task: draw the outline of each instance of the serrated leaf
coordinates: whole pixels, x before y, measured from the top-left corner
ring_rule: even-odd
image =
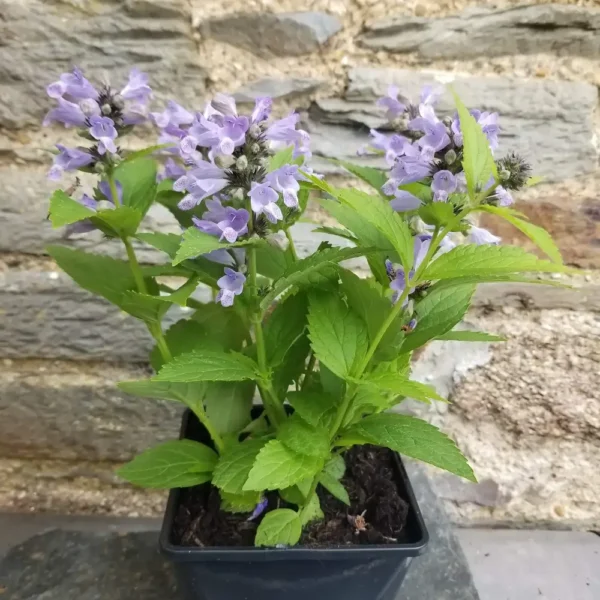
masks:
[[[165,340],[173,357],[199,349],[206,348],[207,345],[213,349],[219,348],[218,344],[207,340],[207,333],[204,327],[196,321],[188,319],[181,319],[169,327],[164,333]],[[150,357],[150,362],[155,371],[159,371],[165,362],[159,349],[155,346],[151,352]]]
[[[310,256],[294,263],[289,267],[281,278],[274,282],[272,289],[261,302],[261,307],[264,310],[282,293],[292,285],[300,286],[310,284],[312,280],[311,277],[328,269],[336,268],[336,265],[342,261],[364,255],[372,251],[370,248],[328,248],[317,252]]]
[[[468,309],[476,287],[475,284],[465,284],[451,287],[439,287],[433,286],[425,297],[416,304],[415,309],[417,320],[416,328],[412,332],[407,334],[399,352],[409,352],[423,345],[429,341],[449,331],[462,320]]]
[[[378,375],[371,375],[363,380],[366,383],[371,384],[381,389],[389,391],[401,396],[412,398],[421,402],[430,403],[431,399],[447,403],[447,400],[439,395],[434,388],[428,385],[393,374],[380,374]]]
[[[406,415],[391,413],[383,413],[364,418],[343,432],[339,445],[350,445],[370,443],[388,448],[401,454],[428,463],[475,482],[476,478],[466,459],[452,440],[432,425],[420,419]]]
[[[57,228],[84,220],[96,214],[96,211],[90,209],[73,199],[62,190],[56,190],[53,194],[50,200],[49,214],[49,218],[52,224],[53,228]]]
[[[148,233],[138,233],[136,236],[138,239],[159,250],[166,253],[169,257],[174,258],[178,250],[181,243],[181,235],[171,233],[167,234],[158,232],[152,232]]]
[[[291,416],[282,424],[277,433],[277,439],[281,441],[284,445],[295,453],[322,458],[329,456],[330,450],[330,443],[328,430],[321,426],[314,426],[302,419],[299,413]]]
[[[338,227],[324,226],[320,226],[313,229],[313,233],[322,233],[339,237],[346,239],[354,243],[358,243],[358,239],[349,231],[343,228]]]
[[[250,423],[253,399],[256,387],[254,382],[250,381],[242,382],[217,382],[205,384],[204,406],[208,418],[219,434],[237,434]]]
[[[123,162],[128,162],[149,156],[154,153],[161,150],[174,147],[172,143],[155,145],[144,148],[140,150],[127,152],[123,158]]]
[[[265,323],[264,330],[265,342],[267,350],[267,362],[273,368],[277,367],[282,364],[288,351],[303,334],[306,326],[307,299],[305,294],[297,294],[278,303],[274,310]]]
[[[178,440],[164,443],[137,456],[133,460],[117,470],[117,474],[131,483],[142,487],[163,489],[194,486],[210,480],[212,472],[217,462],[217,454],[209,447],[191,440]]]
[[[142,212],[135,208],[127,206],[120,206],[113,209],[100,210],[94,213],[90,220],[94,225],[104,233],[109,236],[122,238],[135,235],[138,227],[143,217]]]
[[[157,297],[133,291],[126,291],[123,296],[120,306],[125,312],[148,323],[160,323],[165,314],[169,308],[169,304],[162,301]]]
[[[338,195],[340,202],[349,206],[359,214],[363,220],[367,221],[382,233],[394,248],[407,272],[413,267],[413,238],[407,223],[392,209],[387,201],[378,196],[372,196],[356,190],[342,190]]]
[[[479,245],[468,244],[459,246],[440,256],[428,266],[422,276],[420,280],[450,279],[468,277],[477,277],[479,281],[494,281],[495,276],[531,272],[577,272],[577,270],[566,267],[539,258],[518,247],[513,246]]]
[[[244,485],[244,491],[256,491],[281,489],[290,487],[309,477],[313,476],[323,467],[323,460],[313,456],[297,454],[289,449],[279,440],[271,440],[260,451]]]
[[[335,159],[331,159],[336,163],[343,167],[348,171],[363,181],[370,185],[379,192],[381,193],[381,189],[388,179],[388,175],[384,170],[366,166],[355,165],[349,162]]]
[[[170,362],[165,364],[153,380],[158,381],[181,382],[216,381],[232,381],[255,380],[259,378],[258,367],[253,360],[239,353],[233,352],[224,352],[205,350],[196,350],[191,352],[180,355]]]
[[[561,254],[559,249],[550,235],[546,230],[527,221],[519,218],[506,208],[487,205],[482,205],[477,209],[485,212],[499,216],[510,223],[522,232],[532,241],[554,262],[559,264],[563,263]]]
[[[319,483],[333,496],[349,507],[351,503],[348,493],[343,484],[337,479],[327,473],[321,473],[319,479]]]
[[[285,165],[292,163],[293,158],[294,146],[289,146],[279,151],[271,157],[269,159],[268,172],[271,172]]]
[[[488,333],[464,330],[458,330],[456,331],[450,331],[435,338],[437,340],[447,340],[471,342],[499,342],[506,341],[505,337]]]
[[[321,508],[319,498],[315,492],[311,497],[307,504],[303,507],[300,513],[299,513],[302,525],[304,526],[311,522],[316,520],[320,520],[324,518],[324,514]]]
[[[346,466],[344,458],[341,455],[337,454],[332,456],[325,466],[323,472],[340,481],[344,475],[346,470]]]
[[[255,242],[251,240],[243,240],[232,244],[226,243],[221,243],[216,237],[203,232],[195,227],[189,227],[183,234],[182,241],[174,259],[172,264],[176,265],[187,259],[191,259],[211,252],[217,250],[250,245]]]
[[[286,394],[290,385],[294,382],[298,382],[305,369],[306,360],[310,350],[310,345],[306,333],[297,340],[287,353],[284,362],[272,372],[272,380],[277,394],[282,396]]]
[[[139,157],[132,160],[123,162],[115,169],[114,176],[115,180],[121,184],[123,189],[122,204],[127,207],[138,210],[142,216],[148,211],[156,196],[157,185],[156,180],[157,166],[155,161],[149,158]]]
[[[207,338],[213,346],[216,344],[226,350],[240,350],[243,342],[248,335],[248,330],[237,312],[221,306],[220,304],[214,302],[201,306],[193,315],[192,319],[200,324],[206,332]]]
[[[287,396],[289,402],[292,406],[297,414],[308,423],[314,427],[329,430],[335,418],[338,408],[337,401],[335,397],[323,392],[305,390],[297,392],[289,392]]]
[[[345,393],[346,388],[346,384],[344,380],[336,375],[323,364],[319,364],[319,379],[324,393],[332,397],[334,403],[340,402]]]
[[[294,261],[293,257],[290,253],[270,244],[266,243],[257,245],[255,252],[256,256],[257,269],[258,273],[272,279],[277,279],[283,276],[284,272],[292,265]]]
[[[312,348],[319,361],[323,363],[334,373],[343,379],[351,375],[353,369],[364,357],[368,347],[368,337],[367,328],[363,320],[338,297],[328,294],[311,294],[309,302],[309,313],[308,317],[309,333]]]
[[[466,178],[469,197],[473,200],[489,181],[492,176],[496,182],[498,178],[497,169],[488,139],[480,126],[457,95],[453,93],[458,112],[463,140],[463,158],[462,163]]]
[[[173,185],[171,181],[165,180],[159,185],[159,190],[156,195],[156,202],[164,206],[176,219],[182,228],[188,228],[193,226],[193,216],[200,218],[205,210],[204,202],[188,211],[185,211],[178,208],[178,205],[184,197],[184,193],[177,192],[162,186],[165,184]]]
[[[244,493],[243,487],[247,480],[248,476],[257,456],[266,443],[265,439],[250,439],[226,449],[224,453],[220,456],[213,473],[212,484],[225,493],[238,495]]]
[[[277,509],[270,512],[264,517],[257,530],[255,540],[255,546],[259,547],[284,545],[287,546],[293,546],[299,541],[302,531],[302,524],[298,513],[290,509]]]
[[[206,383],[180,383],[158,382],[148,379],[143,380],[129,381],[120,382],[117,384],[120,389],[129,394],[139,397],[161,399],[176,401],[183,403],[196,413],[202,406],[205,391]]]
[[[455,218],[453,205],[449,202],[433,202],[421,207],[418,212],[419,216],[425,223],[442,228],[452,221]]]
[[[93,293],[100,295],[116,305],[121,305],[123,295],[126,291],[136,289],[136,284],[128,263],[108,257],[91,254],[82,251],[59,246],[49,246],[46,250],[62,270],[66,272],[79,286]]]
[[[232,513],[244,513],[253,511],[256,506],[259,502],[261,497],[259,492],[248,492],[241,494],[229,494],[220,490],[221,504],[221,510]]]
[[[381,390],[372,385],[358,385],[345,419],[342,426],[347,426],[367,414],[373,414],[385,410],[390,407],[390,399],[384,395]]]

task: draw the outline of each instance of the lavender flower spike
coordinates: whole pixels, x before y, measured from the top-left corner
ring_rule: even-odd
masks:
[[[145,103],[152,97],[152,91],[148,84],[148,75],[142,72],[138,68],[133,68],[130,72],[128,82],[125,87],[121,90],[120,95],[124,100],[130,100]]]
[[[469,233],[467,238],[470,243],[478,245],[488,244],[492,244],[496,245],[501,242],[501,238],[492,234],[492,233],[485,229],[474,226],[471,226]]]
[[[450,194],[454,192],[457,188],[458,183],[455,176],[449,170],[441,170],[434,174],[431,188],[434,193],[433,200],[439,202],[446,202]]]
[[[297,165],[286,165],[268,174],[265,181],[275,190],[282,193],[285,205],[291,208],[297,209],[299,205],[297,194],[300,188],[298,181],[301,176]]]
[[[272,99],[269,97],[262,97],[256,99],[254,109],[251,116],[251,123],[258,123],[263,121],[267,119],[270,115],[272,108]]]
[[[199,204],[202,200],[219,192],[229,184],[225,171],[221,169],[212,163],[203,160],[199,160],[195,168],[184,175],[174,182],[173,187],[174,191],[187,191],[190,193],[179,202],[178,207],[182,210],[189,210]]]
[[[54,157],[54,166],[49,170],[48,178],[56,181],[60,179],[64,171],[72,171],[86,166],[92,163],[94,159],[90,154],[77,148],[71,149],[59,144],[55,145],[60,153]]]
[[[63,98],[58,98],[58,107],[55,108],[49,111],[44,119],[43,124],[44,126],[48,126],[55,122],[61,123],[68,127],[85,127],[87,118],[86,115],[79,104],[67,101]]]
[[[235,99],[232,97],[222,93],[217,93],[214,97],[210,103],[213,109],[225,116],[237,117],[238,114]]]
[[[421,200],[417,197],[409,192],[404,190],[396,190],[394,199],[390,201],[390,205],[396,212],[404,212],[418,209],[422,204]]]
[[[504,207],[512,205],[514,203],[514,199],[510,192],[501,186],[497,186],[495,190],[495,196],[498,201],[498,205]]]
[[[76,67],[72,73],[64,73],[60,76],[59,80],[51,84],[47,88],[47,94],[52,98],[58,99],[67,96],[71,99],[75,99],[79,100],[90,99],[95,100],[98,96],[98,92],[88,80],[84,77],[82,72]]]
[[[89,131],[93,138],[98,140],[98,154],[103,155],[107,152],[113,154],[117,154],[117,148],[114,142],[118,134],[113,120],[108,117],[95,116],[90,118],[90,126]]]
[[[243,292],[243,289],[246,278],[242,273],[237,272],[230,268],[225,268],[224,271],[225,275],[216,282],[220,289],[215,302],[220,302],[223,307],[229,307],[233,305],[235,297]]]
[[[252,181],[252,187],[249,193],[251,201],[251,207],[257,216],[264,213],[268,220],[272,223],[277,223],[278,220],[282,220],[283,216],[280,208],[276,203],[279,197],[277,192],[266,183],[259,184]]]
[[[248,225],[250,214],[244,209],[236,209],[232,207],[226,207],[222,208],[223,214],[219,214],[219,220],[216,222],[210,219],[211,211],[208,211],[203,215],[204,219],[200,219],[193,217],[192,219],[196,227],[202,231],[211,235],[217,235],[221,241],[223,238],[230,243],[235,243],[240,235],[244,235],[248,233]]]
[[[386,109],[386,118],[392,120],[396,118],[405,111],[406,107],[403,103],[398,100],[398,95],[399,91],[398,87],[391,85],[388,89],[387,95],[378,99],[376,103],[378,107]]]

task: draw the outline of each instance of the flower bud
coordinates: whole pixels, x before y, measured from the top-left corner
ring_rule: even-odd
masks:
[[[449,149],[444,156],[444,161],[449,165],[450,165],[456,161],[457,157],[456,153],[453,149]]]
[[[115,108],[119,110],[121,110],[125,107],[125,103],[123,99],[120,95],[114,95],[112,99],[112,103]]]
[[[111,115],[112,111],[112,107],[109,104],[105,103],[107,104],[103,104],[101,108],[101,111],[104,116],[108,116]]]
[[[248,167],[248,158],[244,155],[242,155],[236,159],[235,165],[238,170],[243,171],[247,169]]]
[[[230,167],[234,164],[235,160],[231,155],[219,155],[215,157],[215,163],[219,168],[226,169]]]
[[[509,180],[511,176],[511,172],[507,169],[506,168],[502,168],[499,172],[499,176],[502,181],[507,181]]]
[[[256,138],[260,136],[262,132],[260,127],[258,124],[255,124],[251,125],[248,131],[249,135],[253,138]]]
[[[256,143],[254,143],[253,145],[252,143],[251,149],[252,153],[257,154],[261,151],[261,147],[260,144]]]
[[[453,120],[453,118],[449,116],[445,116],[442,121],[445,126],[447,127],[451,127]]]
[[[105,165],[101,162],[97,162],[94,166],[94,171],[99,174],[102,175],[104,174],[106,170]]]
[[[231,194],[233,199],[240,201],[244,200],[245,193],[243,188],[236,188]]]
[[[270,158],[268,157],[263,157],[258,160],[260,167],[266,168],[269,166]]]

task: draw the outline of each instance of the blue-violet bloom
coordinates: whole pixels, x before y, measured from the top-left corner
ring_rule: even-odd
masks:
[[[54,163],[48,173],[48,178],[55,181],[60,179],[64,171],[73,171],[91,164],[94,160],[93,156],[83,150],[76,148],[69,148],[57,143],[56,148],[60,151],[54,158]]]
[[[283,216],[280,207],[276,204],[279,197],[278,193],[274,190],[266,183],[260,183],[252,182],[252,186],[249,194],[251,201],[251,208],[257,216],[264,213],[268,220],[272,223],[277,223],[278,220],[282,220]]]
[[[442,170],[435,173],[432,181],[431,188],[434,193],[433,200],[439,202],[446,202],[450,194],[456,191],[458,183],[455,176],[449,170]]]
[[[114,122],[108,117],[94,116],[90,118],[90,126],[89,131],[92,137],[98,141],[98,154],[103,155],[107,152],[114,154],[117,152],[117,148],[114,142],[118,135]]]
[[[243,291],[243,289],[246,278],[242,273],[237,272],[230,268],[225,268],[224,271],[225,275],[216,282],[220,289],[216,298],[216,302],[220,302],[222,306],[227,307],[232,306],[236,295],[240,295]]]

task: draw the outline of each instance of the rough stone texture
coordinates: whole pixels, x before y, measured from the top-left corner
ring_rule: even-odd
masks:
[[[202,35],[242,48],[262,57],[277,56],[294,56],[306,54],[316,51],[341,29],[341,24],[338,18],[323,12],[295,12],[291,13],[246,13],[229,15],[222,18],[209,20],[201,23],[200,30]]]
[[[119,85],[133,64],[150,73],[153,87],[162,99],[176,89],[178,99],[191,101],[204,92],[206,72],[198,62],[196,46],[192,38],[191,17],[187,0],[133,0],[118,3],[76,2],[46,2],[42,0],[25,0],[17,2],[4,2],[1,9],[0,34],[3,40],[0,54],[0,124],[11,128],[38,124],[49,106],[43,91],[44,87],[75,63],[86,71],[89,76],[101,81],[109,70],[115,86]]]
[[[238,102],[245,103],[252,103],[258,98],[266,96],[276,99],[291,98],[296,96],[313,92],[320,87],[323,81],[307,78],[292,78],[283,79],[265,78],[257,80],[251,82],[237,90],[233,95]]]
[[[350,70],[348,87],[343,100],[319,101],[310,113],[310,131],[314,134],[313,152],[320,156],[357,160],[356,153],[359,147],[368,141],[368,127],[378,127],[384,124],[383,114],[375,105],[374,100],[385,93],[388,85],[397,84],[408,97],[417,98],[420,90],[427,83],[452,83],[456,91],[467,106],[499,112],[501,125],[500,146],[503,153],[513,150],[518,151],[530,161],[536,173],[551,181],[567,179],[596,171],[599,154],[594,146],[595,134],[594,116],[598,94],[596,87],[579,83],[509,79],[501,77],[476,77],[432,71],[428,72],[361,67]],[[455,108],[447,91],[439,103],[439,114],[452,114]],[[368,159],[369,164],[382,164],[381,160]]]
[[[576,55],[600,59],[600,10],[585,7],[552,5],[520,6],[497,10],[471,9],[455,16],[436,19],[421,17],[408,18],[404,15],[383,19],[367,25],[366,32],[359,39],[360,44],[373,50],[384,50],[401,53],[414,52],[425,59],[454,58],[465,59],[483,56],[491,57],[512,54],[533,54],[550,52],[554,55]]]
[[[149,377],[151,371],[141,368],[120,368],[105,364],[76,365],[64,362],[21,361],[4,365],[0,388],[0,456],[6,457],[101,461],[125,461],[156,443],[176,438],[183,406],[174,402],[137,398],[121,392],[116,386],[116,382]]]
[[[157,553],[157,532],[100,535],[80,532],[54,531],[37,536],[10,550],[0,564],[0,581],[8,600],[24,600],[40,596],[47,600],[123,600],[131,598],[163,599],[177,596],[170,565]],[[446,516],[420,467],[410,466],[411,479],[430,534],[430,543],[426,553],[412,562],[398,600],[419,600],[425,597],[440,600],[479,600],[462,548],[454,534]]]

